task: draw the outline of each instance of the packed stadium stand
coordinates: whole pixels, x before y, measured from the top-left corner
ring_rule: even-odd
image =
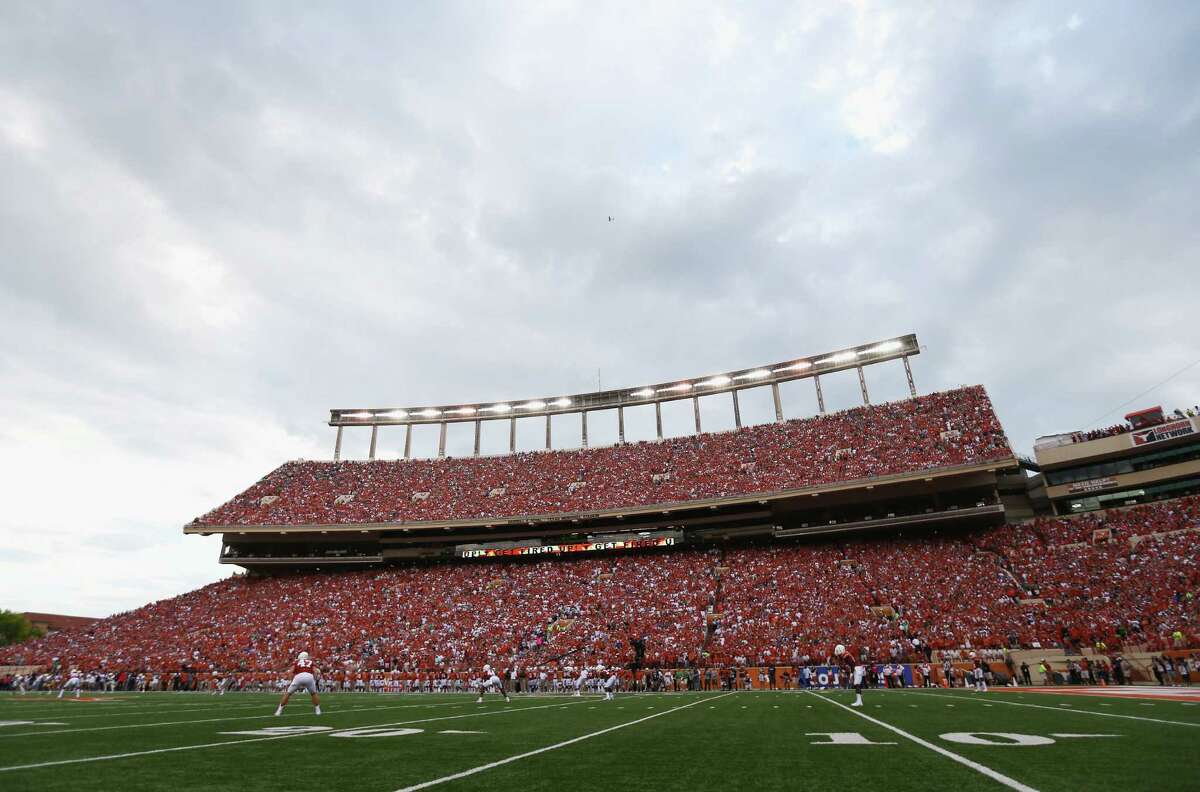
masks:
[[[1070,517],[1034,517],[1018,464],[983,387],[967,387],[895,402],[723,432],[600,448],[454,459],[288,463],[185,528],[186,533],[223,533],[222,560],[250,570],[193,592],[1,650],[0,665],[41,666],[51,663],[106,670],[276,672],[303,648],[332,668],[459,673],[490,663],[535,668],[632,663],[635,643],[644,638],[644,663],[658,667],[798,664],[825,657],[835,643],[851,644],[885,662],[942,649],[1199,646],[1200,497],[1188,497]]]
[[[863,407],[811,418],[753,426],[734,431],[570,451],[535,452],[491,457],[349,462],[293,462],[285,464],[241,494],[195,521],[197,527],[268,525],[290,526],[471,520],[589,512],[768,493],[1013,457],[1007,441],[983,387],[969,387],[871,407]]]
[[[280,669],[303,647],[329,667],[417,670],[478,668],[485,661],[534,666],[587,662],[629,664],[632,637],[646,637],[646,663],[661,666],[793,663],[825,655],[834,641],[864,646],[879,659],[910,657],[912,637],[938,650],[962,647],[1170,647],[1179,632],[1188,646],[1200,645],[1200,499],[1189,498],[1080,518],[1063,518],[975,531],[886,538],[810,539],[796,543],[671,550],[564,559],[419,563],[365,570],[239,576],[93,624],[0,650],[0,664],[46,664],[56,657],[82,667],[173,671],[179,668],[264,671]]]

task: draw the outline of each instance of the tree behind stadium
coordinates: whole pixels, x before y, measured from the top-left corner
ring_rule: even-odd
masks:
[[[39,637],[43,634],[41,630],[35,628],[29,620],[21,613],[0,609],[0,647],[23,642],[31,637]]]

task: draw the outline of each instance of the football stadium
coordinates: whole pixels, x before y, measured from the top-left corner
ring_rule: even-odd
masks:
[[[1043,3],[1032,0],[441,0],[430,2],[3,0],[0,24],[0,792],[1004,792],[1200,792],[1200,222],[1200,1]]]
[[[1200,420],[1193,410],[1141,409],[1109,429],[1043,437],[1032,460],[1016,457],[983,385],[920,394],[910,362],[922,349],[912,334],[754,367],[608,391],[446,405],[333,409],[333,459],[289,461],[182,528],[186,534],[221,535],[220,562],[240,572],[202,589],[1,649],[0,737],[3,789],[574,789],[826,789],[844,784],[897,789],[1193,789],[1200,780],[1194,746],[1200,719],[1200,617],[1194,595],[1200,580]],[[856,378],[862,405],[826,412],[821,379]],[[705,432],[700,399],[727,399],[737,423],[731,431]],[[865,368],[907,383],[907,398],[872,404]],[[676,401],[692,408],[695,433],[664,438],[661,410]],[[791,418],[780,387],[789,382],[814,389],[818,414]],[[776,420],[743,427],[738,404],[756,393],[770,396]],[[657,439],[624,442],[626,411],[656,415]],[[509,453],[481,455],[479,439],[485,421],[508,425]],[[517,422],[545,425],[545,450],[516,452]],[[439,433],[438,456],[412,458],[411,433],[423,424]],[[448,457],[445,438],[454,423],[474,432],[474,454]],[[368,459],[342,460],[343,434],[370,433]],[[588,422],[616,421],[617,444],[588,446]],[[378,437],[403,432],[403,457],[376,458]],[[577,432],[566,449],[551,442],[568,427]]]

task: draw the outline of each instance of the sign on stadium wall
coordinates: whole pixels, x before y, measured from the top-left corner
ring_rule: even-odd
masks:
[[[658,538],[600,542],[590,542],[567,544],[538,545],[504,548],[470,549],[459,551],[462,558],[482,558],[587,552],[603,550],[623,550],[640,548],[672,546],[678,541],[673,537],[656,537]]]
[[[1148,429],[1139,430],[1131,433],[1132,442],[1134,446],[1142,446],[1197,433],[1192,421],[1188,419],[1171,421]]]
[[[1071,483],[1068,487],[1068,493],[1073,494],[1096,491],[1116,486],[1118,482],[1115,478],[1109,477],[1104,477]]]

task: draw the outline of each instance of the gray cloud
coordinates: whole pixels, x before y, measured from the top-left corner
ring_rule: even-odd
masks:
[[[469,4],[398,8],[207,3],[196,7],[9,3],[0,9],[0,392],[2,477],[16,497],[0,520],[5,543],[52,551],[3,581],[2,599],[30,609],[72,611],[75,596],[119,610],[219,576],[213,541],[178,537],[178,527],[288,458],[329,455],[333,434],[320,421],[329,407],[541,396],[611,386],[752,365],[915,330],[928,350],[913,362],[920,390],[978,382],[988,385],[1017,448],[1028,451],[1036,435],[1079,427],[1194,359],[1191,325],[1199,296],[1193,190],[1200,171],[1200,11],[1193,5],[912,4],[901,9],[829,2],[770,6]],[[62,559],[115,543],[135,549],[64,592]],[[1171,406],[1200,399],[1200,369],[1145,397]],[[868,373],[879,398],[904,394],[901,370]],[[825,385],[831,405],[853,404],[858,383],[851,376]],[[785,388],[789,416],[816,408],[808,384]],[[729,425],[727,402],[704,402],[706,426]],[[668,432],[688,431],[687,410],[667,410]],[[768,420],[769,403],[747,396],[747,415]],[[630,416],[631,434],[652,434],[651,415]],[[451,450],[469,451],[469,429],[454,430]],[[490,448],[506,446],[507,426],[486,432]],[[522,444],[537,446],[541,427],[521,427]],[[391,432],[382,447],[398,454],[403,437]],[[347,448],[365,454],[366,436],[353,436]],[[564,445],[573,431],[565,420],[554,431]],[[616,436],[599,417],[592,437]]]

